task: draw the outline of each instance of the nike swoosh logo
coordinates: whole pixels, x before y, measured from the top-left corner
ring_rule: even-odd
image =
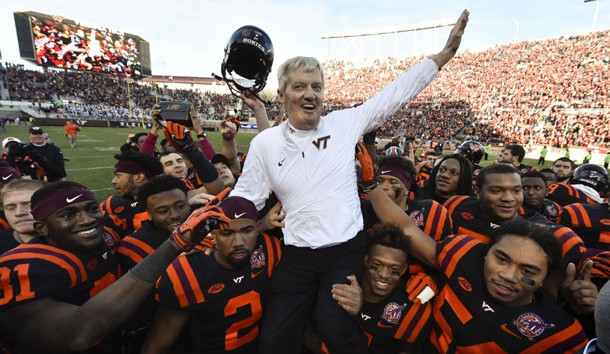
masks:
[[[67,196],[66,201],[67,203],[71,203],[83,195],[84,194],[80,194],[72,198],[68,198]]]
[[[390,170],[382,170],[381,173],[382,174],[390,173],[392,171]]]
[[[234,215],[236,219],[237,219],[246,214],[246,212],[238,214],[237,213]]]
[[[381,328],[391,328],[394,326],[390,325],[387,325],[383,323],[380,321],[378,321],[377,326]]]
[[[256,277],[265,270],[260,270],[260,271],[253,273],[251,273],[251,278],[255,278]]]
[[[5,181],[9,179],[13,174],[9,174],[8,176],[4,176],[3,175],[2,180],[6,180]]]
[[[502,330],[511,335],[519,339],[521,339],[521,337],[513,332],[509,329],[507,324],[502,324],[501,327]]]
[[[278,161],[278,166],[281,167],[282,166],[284,161],[285,161],[286,158],[282,159],[279,163]]]

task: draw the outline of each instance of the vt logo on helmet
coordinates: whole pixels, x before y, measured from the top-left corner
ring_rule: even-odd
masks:
[[[240,28],[234,32],[229,40],[225,49],[225,55],[221,67],[221,71],[222,77],[212,74],[217,80],[226,82],[232,94],[238,96],[238,92],[248,91],[255,93],[262,91],[266,84],[266,81],[272,67],[274,55],[273,46],[270,38],[262,29],[249,25]]]

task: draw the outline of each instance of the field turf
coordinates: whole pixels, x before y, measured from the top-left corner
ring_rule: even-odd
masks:
[[[52,127],[44,126],[44,132],[49,134],[54,144],[60,148],[64,154],[67,179],[86,185],[95,192],[98,201],[102,201],[115,192],[111,182],[113,175],[113,166],[116,161],[113,156],[120,152],[119,147],[126,142],[127,135],[145,131],[136,129],[116,128],[104,128],[82,127],[78,135],[76,148],[71,149],[68,144],[63,126]],[[9,126],[8,133],[0,132],[0,140],[8,136],[18,137],[24,143],[28,143],[28,126]],[[246,151],[251,140],[256,135],[240,131],[238,137],[239,151]],[[207,132],[213,146],[219,152],[222,145],[222,139],[219,133],[213,132]],[[161,132],[159,141],[163,138]]]
[[[65,164],[68,180],[75,181],[87,186],[95,192],[97,199],[101,202],[115,192],[111,182],[113,177],[114,155],[120,152],[119,147],[125,143],[128,135],[143,132],[143,130],[122,128],[104,128],[82,127],[78,135],[77,147],[72,150],[69,146],[62,126],[53,127],[45,126],[44,131],[50,135],[54,142],[62,151],[66,160]],[[0,139],[11,136],[21,139],[24,143],[28,141],[28,126],[9,126],[8,133],[0,132]],[[255,134],[240,131],[238,138],[239,151],[245,152]],[[208,137],[217,152],[221,151],[222,139],[218,132],[208,132]],[[482,161],[481,165],[485,166],[496,160],[496,156],[490,156],[489,161]],[[524,163],[536,166],[537,160],[525,159]],[[547,160],[544,167],[549,167],[552,162]],[[160,134],[159,141],[164,137]],[[449,155],[452,151],[445,151]]]

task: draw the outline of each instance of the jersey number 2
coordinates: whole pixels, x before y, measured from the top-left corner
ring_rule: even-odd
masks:
[[[259,333],[259,327],[256,325],[262,315],[262,309],[259,292],[254,291],[250,291],[239,296],[230,299],[224,309],[224,315],[227,317],[237,314],[238,309],[246,306],[250,306],[252,315],[250,317],[234,323],[227,329],[225,336],[225,350],[227,351],[234,350],[251,341],[257,338]],[[238,331],[253,326],[246,334],[240,337]]]

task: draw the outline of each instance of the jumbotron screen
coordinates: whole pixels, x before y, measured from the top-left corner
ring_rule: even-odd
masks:
[[[35,12],[16,12],[14,13],[21,58],[40,66],[107,73],[136,78],[151,75],[149,43],[136,35],[101,27],[93,28],[62,17],[43,14]]]

